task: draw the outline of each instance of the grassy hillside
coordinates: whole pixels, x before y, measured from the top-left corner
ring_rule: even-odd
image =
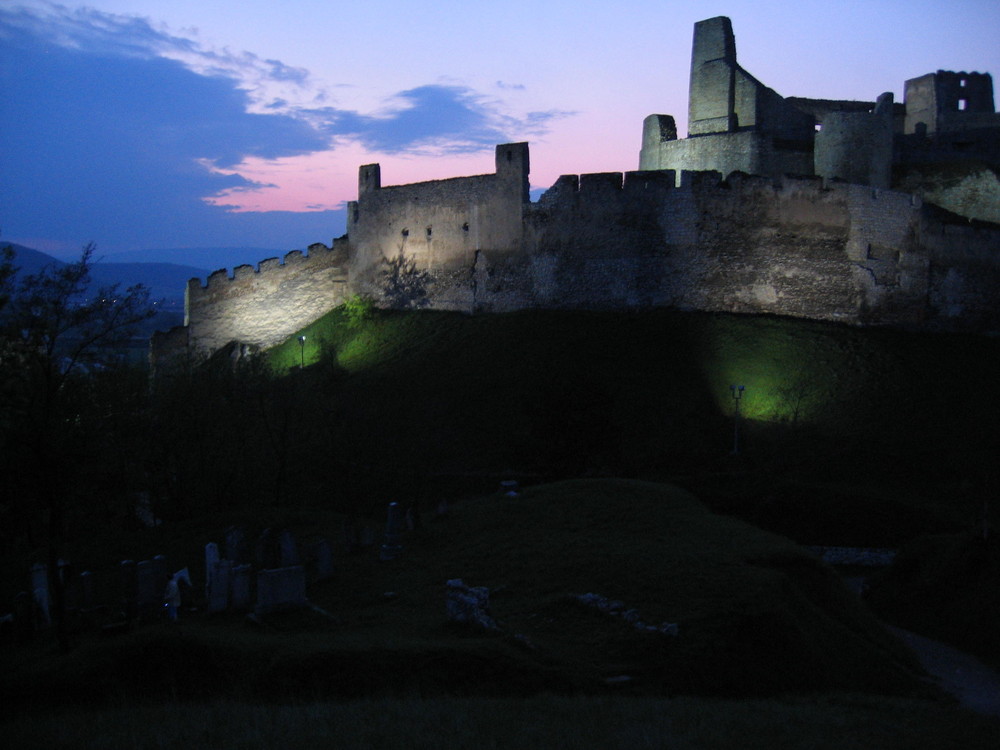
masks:
[[[341,308],[268,354],[279,381],[240,380],[229,365],[191,377],[192,389],[164,402],[179,421],[158,427],[179,450],[170,468],[187,508],[157,528],[124,532],[95,515],[64,551],[79,569],[114,570],[117,561],[166,554],[173,568],[190,565],[200,603],[203,545],[239,523],[253,540],[265,528],[292,528],[304,546],[322,536],[335,541],[336,574],[308,591],[316,609],[270,618],[262,625],[188,611],[179,629],[160,622],[108,639],[80,632],[73,653],[57,657],[46,639],[1,652],[0,704],[23,711],[8,735],[52,746],[67,741],[56,726],[76,727],[74,736],[114,736],[112,726],[124,727],[117,743],[143,746],[140,715],[166,744],[225,736],[264,746],[309,746],[377,711],[392,717],[358,745],[431,746],[444,719],[428,726],[413,718],[461,710],[470,717],[455,736],[501,737],[496,746],[530,746],[524,735],[505,733],[531,711],[541,732],[600,716],[578,746],[611,747],[606,727],[619,725],[630,746],[732,747],[753,735],[776,747],[935,747],[960,735],[962,747],[988,747],[997,726],[952,709],[927,690],[912,659],[829,569],[795,544],[899,546],[918,539],[897,579],[878,592],[885,613],[925,612],[913,592],[955,591],[947,617],[964,622],[975,601],[919,561],[923,533],[980,530],[983,502],[995,494],[1000,403],[990,396],[998,343],[993,339],[850,328],[813,322],[684,313],[525,312],[481,317],[439,312],[378,312],[353,323]],[[376,548],[349,555],[341,542],[345,520],[380,531],[389,500],[417,507],[424,525],[406,535],[399,559],[379,563]],[[477,633],[445,622],[444,583],[454,578],[488,589],[500,633]],[[583,606],[574,597],[589,592],[620,601],[646,624],[677,623],[677,637],[637,630],[624,619]],[[745,385],[736,455],[731,384]],[[527,490],[514,499],[496,492],[502,479],[518,479]],[[964,576],[977,566],[947,550]],[[59,709],[60,722],[50,721],[54,703],[97,706]],[[442,498],[452,501],[447,517],[433,513]]]
[[[305,612],[269,618],[267,630],[248,630],[235,619],[188,615],[179,630],[164,624],[106,641],[83,636],[78,649],[66,659],[39,659],[30,651],[9,661],[2,682],[5,702],[69,699],[78,685],[88,684],[87,697],[107,700],[118,694],[279,698],[314,695],[356,697],[386,693],[523,695],[542,691],[602,693],[618,681],[618,692],[755,696],[833,690],[910,694],[921,691],[914,660],[884,631],[831,570],[788,540],[711,512],[689,494],[668,485],[622,480],[578,480],[535,487],[514,498],[498,494],[458,504],[445,519],[431,520],[405,537],[403,555],[389,562],[379,561],[373,548],[366,554],[339,557],[336,576],[311,588],[310,600],[331,616]],[[445,581],[456,578],[491,589],[491,611],[501,630],[485,633],[445,622]],[[590,593],[620,601],[646,624],[676,623],[677,636],[639,630],[625,618],[582,605],[574,597]],[[301,535],[333,531],[319,517]],[[203,580],[200,566],[193,564],[193,580]]]
[[[381,313],[353,328],[338,309],[306,330],[305,362],[313,384],[340,379],[332,413],[343,422],[346,436],[341,448],[365,463],[387,458],[381,468],[420,479],[409,484],[426,487],[428,477],[507,474],[532,479],[601,475],[664,478],[683,483],[716,507],[733,511],[808,543],[893,545],[922,531],[973,526],[983,499],[995,485],[992,457],[999,445],[1000,401],[991,397],[992,363],[1000,359],[999,342],[988,338],[852,328],[809,321],[653,311],[640,313],[528,312],[473,317],[441,312]],[[296,367],[303,353],[295,337],[271,353],[278,368]],[[741,403],[740,456],[734,456],[732,383],[746,386]]]

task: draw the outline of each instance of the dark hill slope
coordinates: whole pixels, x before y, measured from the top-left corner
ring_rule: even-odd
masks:
[[[293,338],[270,354],[278,366],[310,365],[302,375],[315,386],[308,408],[321,414],[328,436],[309,447],[310,456],[325,455],[343,493],[356,479],[367,496],[398,497],[397,477],[405,494],[429,487],[429,478],[480,476],[480,487],[506,476],[528,480],[588,475],[666,478],[681,482],[718,508],[733,511],[812,544],[894,544],[928,528],[963,527],[973,521],[988,486],[1000,421],[1000,400],[990,397],[1000,343],[990,338],[857,328],[798,320],[654,311],[637,313],[539,311],[476,316],[436,312],[382,312],[353,328],[339,310],[305,330],[305,349]],[[740,456],[733,456],[734,427],[730,384],[746,385],[740,405]]]

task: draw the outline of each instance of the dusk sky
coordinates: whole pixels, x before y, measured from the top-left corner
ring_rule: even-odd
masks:
[[[996,0],[823,2],[750,0],[718,2],[539,0],[494,3],[400,0],[93,0],[89,3],[0,0],[0,241],[21,243],[61,257],[72,257],[89,240],[109,254],[155,248],[246,247],[292,250],[345,232],[344,203],[356,197],[358,165],[381,162],[383,185],[492,172],[495,143],[530,141],[532,187],[545,189],[561,174],[637,169],[643,117],[652,113],[673,114],[684,132],[693,22],[722,14],[732,18],[741,65],[781,95],[873,101],[884,90],[902,100],[904,80],[940,69],[1000,73],[1000,2]]]

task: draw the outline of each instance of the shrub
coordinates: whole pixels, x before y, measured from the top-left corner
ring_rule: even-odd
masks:
[[[366,295],[356,294],[350,297],[344,302],[343,307],[348,326],[352,328],[356,328],[372,317],[374,306],[374,302],[372,298]]]

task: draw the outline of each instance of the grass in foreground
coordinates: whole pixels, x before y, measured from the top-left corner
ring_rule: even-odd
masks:
[[[826,750],[935,750],[946,747],[993,750],[1000,721],[921,701],[841,694],[815,699],[732,700],[541,696],[527,699],[390,699],[344,702],[250,703],[225,701],[197,704],[172,702],[91,710],[78,709],[25,715],[0,727],[7,745],[19,748],[203,748],[253,748],[289,750],[321,747],[402,749],[475,748],[640,750],[644,748],[697,749]]]
[[[769,696],[792,692],[866,691],[909,696],[922,689],[916,662],[877,622],[828,567],[786,539],[710,511],[690,494],[669,485],[623,480],[576,480],[531,488],[518,497],[490,496],[456,505],[447,519],[432,521],[406,536],[400,558],[380,563],[375,548],[362,555],[340,556],[335,577],[311,587],[309,598],[335,619],[306,610],[268,619],[271,630],[249,629],[240,617],[189,616],[178,629],[161,622],[112,639],[90,639],[65,658],[22,653],[0,672],[0,699],[27,706],[129,695],[151,699],[227,697],[250,700],[370,697],[376,695],[522,695],[540,693],[607,694],[609,681],[625,676],[629,694],[660,695]],[[490,589],[492,611],[501,633],[474,632],[445,622],[445,582],[455,577]],[[590,593],[620,601],[646,624],[677,623],[677,637],[637,629],[626,620],[581,605],[573,596]]]

